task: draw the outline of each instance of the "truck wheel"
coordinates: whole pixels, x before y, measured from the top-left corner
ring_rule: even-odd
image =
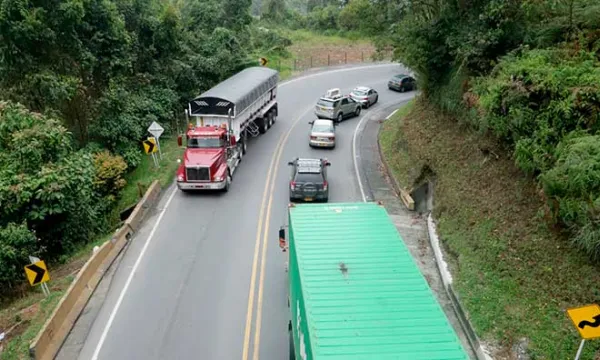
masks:
[[[245,155],[247,150],[246,138],[245,140],[245,137],[242,141],[242,154]]]
[[[224,192],[228,192],[229,190],[232,179],[230,174],[228,170],[228,173],[226,179],[226,184],[224,189]]]
[[[264,117],[259,119],[255,122],[259,129],[258,129],[260,134],[265,134],[268,129],[268,127],[266,127],[266,120]]]
[[[270,111],[268,116],[269,120],[269,127],[272,127],[275,121],[275,119],[273,111]]]

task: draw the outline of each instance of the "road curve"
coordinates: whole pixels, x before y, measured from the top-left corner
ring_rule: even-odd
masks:
[[[347,92],[357,85],[372,86],[380,92],[379,103],[362,112],[363,116],[406,100],[410,95],[388,91],[386,84],[388,77],[405,70],[399,64],[336,70],[308,75],[281,84],[278,91],[279,115],[277,123],[267,133],[249,142],[247,155],[236,172],[230,192],[222,194],[185,194],[172,187],[166,191],[155,212],[136,236],[119,264],[102,305],[85,339],[77,358],[118,360],[185,359],[284,359],[288,354],[287,322],[289,318],[283,256],[277,245],[277,229],[285,222],[288,199],[287,186],[289,175],[288,161],[297,156],[327,157],[333,163],[329,170],[330,202],[362,201],[352,154],[352,137],[361,117],[345,120],[338,128],[338,144],[334,150],[316,150],[308,147],[309,120],[313,119],[312,109],[318,97],[329,88],[338,87]]]

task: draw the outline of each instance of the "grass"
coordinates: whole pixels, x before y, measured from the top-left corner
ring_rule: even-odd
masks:
[[[402,186],[411,187],[426,164],[435,172],[435,216],[439,224],[438,228],[453,273],[454,285],[476,331],[485,343],[496,345],[495,359],[509,359],[514,346],[525,343],[532,359],[564,359],[574,357],[581,339],[566,313],[565,309],[596,302],[600,295],[600,268],[572,246],[567,238],[549,228],[538,212],[543,204],[533,180],[523,175],[516,167],[513,160],[489,138],[475,134],[452,119],[442,115],[422,100],[418,100],[385,123],[380,138],[383,153]],[[600,348],[600,342],[587,342],[581,358],[590,360]],[[481,149],[500,155],[487,157]]]
[[[0,352],[0,360],[27,359],[29,346],[64,294],[74,279],[74,275],[85,263],[91,255],[93,247],[101,244],[110,239],[112,232],[100,236],[84,245],[64,259],[65,264],[49,269],[51,280],[48,284],[51,292],[50,297],[45,298],[40,287],[30,288],[19,298],[0,304],[0,332],[15,328],[1,344],[5,347]],[[174,178],[175,171],[178,165],[177,159],[181,157],[183,150],[177,146],[176,138],[164,136],[161,142],[163,159],[158,169],[154,166],[151,156],[147,156],[139,166],[125,177],[127,183],[117,207],[117,211],[121,211],[137,203],[140,198],[139,183],[144,191],[155,180],[159,180],[162,187],[168,186]]]
[[[133,171],[128,174],[125,178],[127,185],[123,190],[121,194],[121,198],[117,207],[122,210],[134,205],[141,198],[138,184],[140,184],[144,192],[154,180],[159,180],[161,187],[165,187],[173,181],[175,172],[178,166],[177,159],[181,158],[184,149],[177,146],[177,137],[165,137],[160,139],[162,155],[163,159],[160,161],[159,168],[156,168],[150,155],[146,155],[141,164]],[[155,156],[160,156],[157,152]]]

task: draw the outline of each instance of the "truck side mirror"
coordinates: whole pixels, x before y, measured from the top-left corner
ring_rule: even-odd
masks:
[[[290,166],[292,166],[294,164],[293,161],[289,161],[288,164]]]
[[[279,245],[283,252],[284,251],[285,253],[286,249],[285,230],[282,226],[279,230]]]
[[[182,145],[182,135],[178,135],[177,142],[179,147],[183,146]]]
[[[331,164],[332,163],[328,162],[327,161],[326,166],[331,166]]]
[[[313,121],[309,121],[308,124],[313,125],[314,123],[314,119]]]

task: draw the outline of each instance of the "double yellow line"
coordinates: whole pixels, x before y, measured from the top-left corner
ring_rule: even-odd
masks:
[[[250,338],[252,326],[252,321],[255,297],[256,279],[260,247],[262,246],[260,258],[260,275],[258,287],[257,305],[253,347],[253,360],[258,360],[259,358],[263,294],[266,259],[267,242],[269,235],[269,229],[271,209],[275,184],[277,179],[277,173],[284,147],[290,135],[297,124],[313,107],[313,105],[294,121],[288,131],[280,137],[276,147],[269,166],[263,194],[256,235],[249,294],[243,347],[242,360],[248,360],[250,344]],[[262,234],[262,245],[260,240],[261,232]]]

